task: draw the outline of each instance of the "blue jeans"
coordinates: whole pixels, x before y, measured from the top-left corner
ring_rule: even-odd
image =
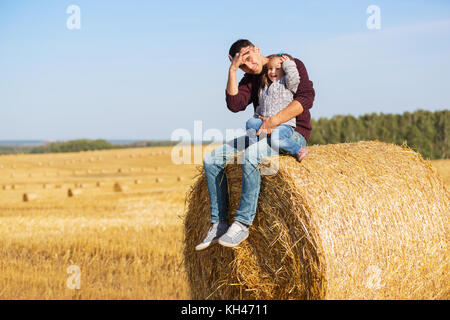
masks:
[[[299,154],[298,153],[302,147],[302,146],[293,139],[290,139],[295,131],[293,127],[285,124],[280,124],[274,129],[268,138],[269,145],[276,150],[281,150],[293,155]],[[263,121],[261,119],[253,117],[249,119],[246,123],[246,127],[247,133],[251,142],[249,143],[255,143],[258,139],[256,133],[261,126]]]
[[[210,154],[205,157],[203,161],[210,199],[210,207],[211,223],[222,222],[227,222],[228,199],[227,182],[224,170],[225,164],[239,152],[244,150],[242,162],[242,183],[240,203],[238,208],[234,216],[234,220],[251,226],[256,213],[261,181],[261,174],[258,167],[259,164],[264,157],[277,154],[277,150],[272,149],[265,138],[250,144],[250,138],[246,135],[229,141],[215,149]],[[306,147],[306,139],[295,130],[291,138],[297,142],[301,146]]]

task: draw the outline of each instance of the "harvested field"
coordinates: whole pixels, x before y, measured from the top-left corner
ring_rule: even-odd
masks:
[[[146,148],[94,151],[75,153],[22,155],[0,155],[0,270],[0,299],[192,299],[187,273],[183,263],[184,233],[183,216],[185,212],[185,194],[196,181],[197,165],[176,165],[171,162],[171,147]],[[69,275],[66,269],[71,266],[79,266],[81,273],[81,288],[76,290],[69,289],[66,284]],[[450,160],[433,161],[442,177],[450,175]],[[75,184],[85,184],[82,193],[73,198],[68,198],[68,188],[74,188]],[[113,187],[116,182],[129,186],[128,192],[114,192]],[[24,193],[38,195],[31,202],[23,202]],[[378,269],[367,269],[368,274],[377,275]],[[117,168],[137,170],[118,173]],[[43,189],[44,182],[55,187]],[[374,286],[379,285],[378,280],[372,276]],[[164,179],[161,183],[154,183],[157,177]],[[131,153],[137,154],[136,158],[129,158]],[[12,185],[19,185],[20,189],[13,189]],[[385,279],[381,278],[380,285],[385,284]],[[137,179],[143,183],[134,184]],[[89,168],[93,172],[87,175]],[[199,226],[206,221],[201,220]],[[101,187],[96,186],[101,181]],[[91,157],[96,161],[90,162]],[[183,178],[180,182],[177,177]]]

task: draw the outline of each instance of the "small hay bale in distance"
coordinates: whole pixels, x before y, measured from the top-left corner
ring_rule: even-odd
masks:
[[[184,260],[192,299],[417,299],[449,299],[448,247],[449,233],[450,195],[439,176],[428,161],[424,161],[420,155],[407,147],[376,141],[310,146],[308,157],[299,164],[292,156],[272,157],[272,161],[279,159],[278,174],[262,176],[256,216],[247,239],[237,248],[230,249],[217,244],[203,251],[196,252],[194,247],[203,240],[210,225],[210,205],[206,180],[202,169],[187,196],[187,210],[184,221]],[[230,223],[238,206],[241,192],[241,165],[235,161],[225,167],[229,195],[228,212]]]
[[[183,177],[179,176],[178,175],[177,180],[179,182],[183,180]]]
[[[12,189],[11,185],[3,185],[2,188],[4,190],[8,190]]]
[[[37,195],[33,193],[24,193],[22,197],[23,202],[28,202],[33,200],[37,198]]]
[[[138,179],[137,179],[133,182],[136,184],[142,184],[142,180]]]
[[[155,182],[158,183],[162,182],[164,180],[162,178],[158,177],[156,179],[155,177]]]
[[[104,186],[104,182],[98,181],[96,183],[97,188],[98,187]]]
[[[128,186],[125,185],[117,182],[115,183],[113,188],[115,192],[123,192],[128,190]]]
[[[68,197],[73,197],[81,194],[82,192],[83,191],[79,189],[69,188],[68,191]]]

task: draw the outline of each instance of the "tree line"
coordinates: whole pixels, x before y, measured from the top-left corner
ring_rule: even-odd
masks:
[[[349,142],[356,142],[364,140],[377,140],[401,145],[406,144],[414,150],[420,153],[424,159],[439,159],[450,158],[450,110],[445,110],[432,112],[420,109],[414,112],[405,112],[402,114],[379,114],[375,113],[365,114],[357,118],[350,115],[337,115],[330,118],[321,118],[311,121],[312,128],[309,145],[320,144],[331,144]]]
[[[330,144],[361,141],[366,140],[377,140],[400,145],[406,144],[419,153],[426,159],[439,159],[450,158],[450,110],[434,111],[418,110],[414,112],[406,112],[402,114],[379,114],[375,113],[365,114],[357,118],[350,115],[337,115],[330,118],[311,119],[312,131],[308,145],[320,144]],[[0,154],[15,153],[45,153],[74,152],[94,150],[162,146],[171,146],[180,142],[176,141],[142,141],[126,144],[112,144],[102,139],[93,140],[87,139],[80,139],[71,141],[55,142],[36,147],[10,146],[0,146]]]

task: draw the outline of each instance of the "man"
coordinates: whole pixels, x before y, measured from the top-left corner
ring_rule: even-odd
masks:
[[[249,236],[249,227],[252,223],[255,216],[261,181],[261,173],[257,168],[262,159],[264,154],[272,154],[273,150],[267,142],[267,139],[261,139],[256,143],[249,145],[247,136],[234,139],[219,147],[205,157],[203,161],[210,199],[211,226],[205,239],[200,244],[196,246],[196,250],[202,250],[217,242],[223,246],[235,247]],[[242,39],[235,42],[231,47],[229,51],[230,66],[226,91],[226,101],[228,109],[233,112],[244,111],[248,105],[252,103],[255,109],[258,105],[258,99],[259,79],[269,59],[262,55],[259,48],[248,40]],[[265,134],[270,135],[273,129],[278,125],[296,117],[296,127],[292,138],[304,147],[309,139],[311,130],[309,110],[313,104],[315,93],[304,64],[299,59],[294,59],[300,76],[300,83],[292,101],[289,105],[274,116],[265,118],[256,135]],[[245,149],[242,166],[242,185],[240,205],[235,214],[233,224],[229,227],[227,219],[227,182],[224,170],[225,163],[236,154]],[[239,68],[246,73],[241,81],[237,83],[236,73]]]

